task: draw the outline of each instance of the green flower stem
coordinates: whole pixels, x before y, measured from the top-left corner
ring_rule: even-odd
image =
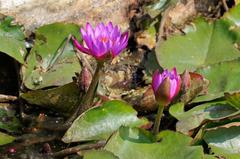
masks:
[[[95,94],[98,84],[102,68],[103,68],[104,64],[104,62],[98,62],[97,67],[93,76],[92,81],[87,91],[82,100],[80,107],[81,107],[78,112],[78,114],[80,114],[89,109],[90,107],[91,109],[92,104]]]
[[[154,123],[153,131],[154,135],[157,135],[159,132],[160,124],[163,113],[164,107],[162,104],[159,104],[157,115]]]

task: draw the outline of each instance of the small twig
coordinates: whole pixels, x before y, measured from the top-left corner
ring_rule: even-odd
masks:
[[[0,94],[0,102],[9,102],[16,101],[18,98],[16,96],[8,95]]]
[[[106,141],[98,141],[100,142],[88,144],[75,146],[70,148],[65,149],[58,152],[48,154],[50,155],[48,156],[58,157],[62,157],[67,155],[76,153],[83,150],[86,150],[103,147],[106,143]]]
[[[223,6],[226,12],[227,11],[229,10],[228,6],[226,2],[226,0],[222,0]]]
[[[52,135],[45,136],[41,137],[34,134],[30,134],[17,138],[17,141],[21,140],[19,141],[23,140],[24,141],[16,144],[14,144],[14,148],[18,149],[22,149],[24,147],[32,145],[39,143],[48,142],[59,138],[60,136],[56,134]]]
[[[40,123],[36,126],[36,128],[41,129],[49,130],[54,131],[64,131],[66,130],[71,126],[72,122],[66,122],[62,124],[54,124]]]

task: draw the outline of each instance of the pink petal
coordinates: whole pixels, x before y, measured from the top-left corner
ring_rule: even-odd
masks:
[[[82,52],[87,54],[91,54],[89,50],[90,49],[88,49],[84,47],[80,44],[78,42],[74,37],[73,42],[74,44],[77,48],[78,49]]]
[[[162,78],[160,72],[159,74],[159,70],[156,70],[153,75],[152,80],[152,87],[155,93],[156,93],[162,81]]]

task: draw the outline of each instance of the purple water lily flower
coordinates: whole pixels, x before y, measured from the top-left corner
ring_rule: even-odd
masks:
[[[98,60],[103,60],[110,57],[113,58],[117,56],[124,49],[125,49],[128,43],[128,32],[121,33],[120,29],[117,25],[113,26],[112,22],[109,22],[106,26],[102,23],[98,24],[95,28],[95,29],[90,25],[92,24],[87,23],[86,26],[85,30],[82,28],[80,29],[85,45],[79,44],[79,42],[74,38],[73,37],[73,42],[76,47],[82,52],[91,55],[97,59]]]
[[[155,72],[152,79],[152,87],[157,101],[161,104],[165,106],[166,106],[171,103],[171,102],[178,94],[180,90],[181,84],[181,80],[180,75],[177,74],[177,71],[175,67],[174,67],[170,73],[167,69],[162,72],[164,73],[159,73],[159,72],[157,69]]]

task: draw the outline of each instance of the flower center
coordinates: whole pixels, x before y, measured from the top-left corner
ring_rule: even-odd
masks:
[[[100,41],[104,43],[108,42],[109,39],[106,37],[102,37],[101,36]]]

